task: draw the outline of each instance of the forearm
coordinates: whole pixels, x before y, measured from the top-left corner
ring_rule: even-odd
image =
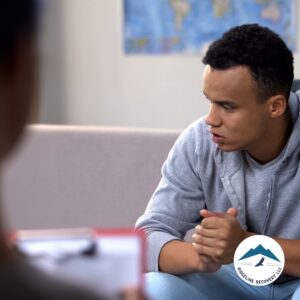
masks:
[[[176,240],[172,240],[163,246],[159,258],[159,267],[160,271],[173,274],[181,274],[193,272],[212,272],[217,271],[220,267],[220,265],[213,263],[207,258],[205,262],[204,259],[199,256],[193,248],[192,244],[187,242]]]
[[[283,250],[285,258],[285,264],[283,272],[289,275],[293,276],[300,277],[300,240],[283,239],[279,238],[271,237],[274,239],[279,243]],[[251,233],[247,232],[247,238],[255,234]]]
[[[284,270],[283,272],[289,275],[300,277],[300,240],[291,240],[278,238],[274,238],[281,246],[283,250],[285,257],[285,265]]]
[[[175,274],[181,274],[196,271],[199,263],[200,259],[196,252],[194,251],[191,243],[189,243],[177,240],[173,240],[164,245],[161,251],[159,258],[159,267],[160,271]]]
[[[285,263],[284,270],[283,272],[289,275],[293,276],[300,277],[300,240],[294,240],[277,238],[271,237],[274,239],[279,243],[283,250],[285,257]],[[256,234],[248,232],[247,232],[247,237],[249,237]]]

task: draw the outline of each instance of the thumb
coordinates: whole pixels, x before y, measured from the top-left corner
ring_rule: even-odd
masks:
[[[222,217],[226,214],[225,213],[213,211],[210,211],[206,209],[202,209],[201,211],[200,209],[200,214],[203,218],[212,217]]]
[[[230,208],[227,210],[227,214],[229,214],[231,216],[236,218],[238,214],[238,210],[235,208]]]

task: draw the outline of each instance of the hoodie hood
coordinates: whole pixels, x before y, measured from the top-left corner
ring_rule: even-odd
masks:
[[[291,114],[293,125],[293,129],[288,141],[284,155],[284,158],[287,159],[291,154],[295,152],[296,148],[299,148],[298,152],[300,149],[299,145],[300,143],[300,91],[298,91],[298,92],[290,94],[289,102],[288,103]]]

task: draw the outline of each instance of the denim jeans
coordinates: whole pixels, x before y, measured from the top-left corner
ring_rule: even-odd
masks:
[[[152,272],[145,274],[145,284],[147,293],[151,300],[193,300],[195,299],[208,300],[278,300],[289,299],[300,300],[300,289],[293,295],[298,286],[300,286],[300,279],[293,280],[278,284],[272,284],[265,286],[253,286],[245,282],[237,275],[233,265],[225,265],[218,271],[214,273],[193,273],[177,276],[160,272]]]
[[[294,294],[292,298],[292,300],[300,300],[300,285]]]

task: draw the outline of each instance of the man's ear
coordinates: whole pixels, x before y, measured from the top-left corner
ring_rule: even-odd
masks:
[[[273,96],[268,99],[268,104],[270,116],[271,118],[275,118],[280,116],[284,114],[286,110],[287,106],[287,100],[285,96],[280,94]]]

